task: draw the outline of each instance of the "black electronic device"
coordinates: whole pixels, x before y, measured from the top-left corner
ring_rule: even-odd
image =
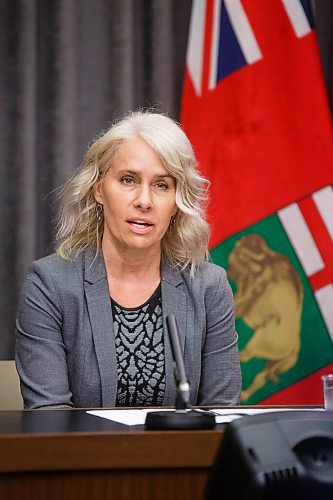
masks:
[[[333,500],[333,412],[310,410],[291,410],[249,416],[233,421],[226,429],[206,486],[205,500]]]
[[[199,429],[212,429],[215,425],[215,416],[206,412],[199,412],[191,409],[189,402],[190,392],[190,388],[186,372],[185,365],[181,348],[176,321],[174,315],[168,315],[166,320],[173,356],[175,363],[175,379],[177,386],[176,409],[173,411],[161,411],[148,413],[146,419],[146,427],[150,430],[165,430],[180,429],[184,430]]]

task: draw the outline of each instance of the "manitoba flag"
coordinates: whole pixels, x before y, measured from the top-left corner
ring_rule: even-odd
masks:
[[[242,400],[246,403],[309,404],[322,404],[321,374],[333,371],[333,155],[332,124],[324,86],[312,16],[307,0],[193,0],[182,107],[182,124],[193,145],[203,172],[211,182],[211,199],[208,214],[212,228],[211,249],[212,260],[226,268],[234,291],[243,380]]]

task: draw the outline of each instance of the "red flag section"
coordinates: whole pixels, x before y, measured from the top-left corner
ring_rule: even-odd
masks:
[[[199,0],[203,27],[201,31],[194,27],[189,42],[196,45],[201,64],[194,65],[195,51],[189,47],[182,106],[182,124],[193,144],[204,174],[211,180],[211,200],[209,215],[213,230],[211,242],[212,247],[227,237],[297,199],[302,197],[333,181],[333,152],[332,127],[319,58],[316,35],[306,17],[304,8],[305,29],[297,34],[297,22],[287,8],[290,2],[279,0],[240,0],[225,1]],[[257,47],[257,60],[235,64],[226,62],[223,68],[223,59],[237,57],[237,45],[240,53],[245,52],[248,39],[239,41],[241,37],[236,15],[241,13]],[[214,87],[210,80],[214,68],[220,73]],[[217,49],[214,54],[214,42],[217,38],[220,44]],[[237,12],[231,12],[235,5],[241,9]],[[199,36],[203,36],[200,54]],[[298,1],[300,9],[306,2]]]

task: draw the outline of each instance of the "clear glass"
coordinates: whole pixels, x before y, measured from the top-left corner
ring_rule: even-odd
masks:
[[[333,374],[329,374],[321,377],[323,381],[323,387],[324,399],[325,409],[329,411],[333,411]]]

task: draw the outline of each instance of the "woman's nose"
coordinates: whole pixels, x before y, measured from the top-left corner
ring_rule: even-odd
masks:
[[[152,198],[152,194],[150,188],[150,186],[141,185],[137,191],[137,196],[135,200],[135,205],[137,208],[141,208],[143,210],[148,210],[152,207],[153,203]]]

